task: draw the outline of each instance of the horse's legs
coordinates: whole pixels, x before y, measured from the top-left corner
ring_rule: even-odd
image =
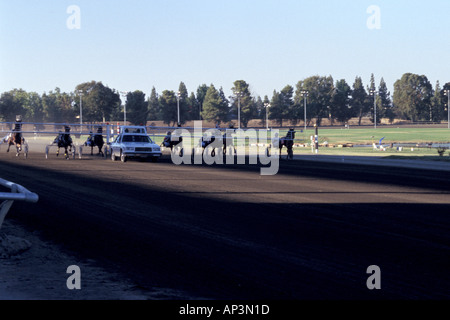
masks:
[[[288,152],[287,158],[288,160],[292,160],[293,158],[293,151],[292,147],[290,147],[287,152]]]
[[[56,155],[58,158],[60,150],[60,149],[59,145],[57,151]]]

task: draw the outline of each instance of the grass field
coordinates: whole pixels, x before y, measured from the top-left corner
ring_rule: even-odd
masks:
[[[319,129],[319,143],[323,144],[326,140],[331,145],[336,146],[335,148],[320,147],[319,153],[325,155],[337,155],[372,156],[403,159],[414,159],[438,161],[450,161],[449,151],[445,152],[444,156],[439,156],[436,148],[423,147],[419,148],[415,145],[440,144],[450,144],[450,129],[440,128],[390,128],[361,128],[339,129]],[[337,146],[346,144],[361,145],[372,145],[374,142],[377,146],[383,137],[382,144],[386,147],[385,151],[376,150],[372,147],[367,148],[365,147],[341,148]],[[310,143],[310,137],[315,134],[315,130],[308,130],[305,132],[297,132],[296,137],[296,142]],[[311,147],[305,148],[295,148],[295,154],[303,154],[312,153]],[[390,144],[404,144],[409,146],[400,151],[395,147],[390,149]]]
[[[323,155],[344,156],[359,156],[382,157],[393,159],[414,159],[421,160],[444,161],[450,162],[450,151],[447,151],[443,157],[439,156],[436,148],[405,148],[401,151],[398,151],[397,148],[388,148],[384,151],[376,150],[372,148],[361,147],[349,148],[335,148],[319,147],[319,154]],[[294,148],[294,154],[299,155],[310,154],[314,153],[311,147],[304,147],[302,148]]]
[[[372,128],[330,129],[319,129],[319,141],[322,143],[326,141],[331,144],[367,144],[378,143],[378,141],[384,137],[383,144],[398,143],[450,143],[450,129],[434,128],[378,128],[376,129]],[[299,141],[310,142],[310,136],[315,134],[314,129],[310,129],[305,132],[297,132],[296,137]],[[282,135],[287,131],[282,131],[281,134]]]

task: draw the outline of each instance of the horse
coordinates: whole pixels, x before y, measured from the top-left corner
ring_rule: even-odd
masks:
[[[222,153],[225,155],[227,152],[227,147],[233,147],[234,152],[236,153],[236,149],[233,145],[233,137],[229,136],[225,133],[222,137]],[[210,145],[214,143],[216,140],[216,136],[212,135],[208,138],[206,134],[200,139],[199,143],[203,151]],[[214,148],[211,152],[211,156],[214,157],[215,155],[215,150]]]
[[[90,135],[85,143],[85,146],[87,146],[91,147],[91,155],[93,155],[93,150],[95,146],[97,146],[99,151],[98,154],[104,157],[104,153],[103,153],[102,149],[105,143],[104,142],[102,132],[102,127],[99,127],[96,134],[93,134],[91,131]]]
[[[19,156],[23,146],[26,146],[26,144],[25,140],[20,132],[13,132],[4,138],[4,142],[8,144],[7,152],[10,152],[10,147],[13,145],[15,145],[16,149],[16,156]]]
[[[296,131],[292,128],[290,128],[286,136],[279,139],[279,147],[280,155],[281,157],[282,148],[285,147],[287,148],[287,155],[286,159],[288,160],[292,160],[293,158],[293,148],[295,136]]]
[[[60,132],[59,134],[55,139],[53,143],[57,145],[58,149],[56,155],[59,156],[60,148],[64,148],[65,150],[65,157],[68,161],[69,157],[69,153],[67,152],[73,152],[71,151],[76,149],[75,148],[73,144],[73,141],[70,135],[70,128],[66,126],[65,128],[65,132],[64,133]]]
[[[171,152],[174,152],[174,148],[183,141],[183,138],[181,137],[177,137],[177,139],[172,139],[172,134],[169,130],[169,132],[167,132],[165,137],[163,141],[160,146],[161,147],[163,147],[170,148]],[[179,154],[182,158],[183,154],[183,148],[181,148],[179,152]]]

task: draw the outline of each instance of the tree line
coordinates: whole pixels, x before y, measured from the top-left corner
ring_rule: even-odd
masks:
[[[358,75],[351,86],[345,79],[334,81],[331,76],[312,76],[298,82],[295,86],[287,85],[280,91],[274,90],[271,97],[254,96],[250,90],[250,85],[244,80],[236,80],[231,89],[232,95],[227,98],[222,87],[216,88],[214,84],[198,86],[197,90],[189,94],[185,84],[181,82],[177,91],[165,90],[159,94],[153,86],[149,98],[140,90],[124,93],[105,86],[100,82],[92,81],[77,85],[73,92],[65,93],[58,88],[42,95],[35,92],[27,92],[21,89],[16,89],[3,93],[0,98],[0,120],[4,122],[14,121],[16,115],[21,115],[25,122],[33,122],[76,123],[82,115],[83,122],[108,122],[123,121],[126,113],[126,120],[133,124],[145,124],[149,121],[161,121],[170,126],[181,125],[192,120],[205,120],[219,124],[228,123],[236,123],[239,116],[242,127],[247,127],[250,120],[259,119],[264,126],[267,118],[282,127],[288,120],[290,124],[303,123],[306,109],[306,121],[308,125],[313,122],[320,126],[324,118],[344,124],[351,118],[357,117],[360,125],[363,117],[369,117],[374,122],[380,123],[382,118],[418,121],[439,121],[447,119],[447,98],[444,93],[450,89],[450,81],[441,88],[439,80],[433,88],[426,76],[407,73],[394,83],[394,94],[390,93],[382,77],[377,87],[373,73],[366,87]],[[126,98],[126,103],[122,103],[121,96]]]

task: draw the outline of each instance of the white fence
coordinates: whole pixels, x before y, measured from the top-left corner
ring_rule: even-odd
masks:
[[[0,186],[6,187],[6,188],[10,189],[10,192],[0,192],[0,201],[4,201],[0,205],[0,229],[3,222],[14,201],[23,201],[27,202],[34,203],[38,202],[39,198],[37,194],[31,192],[22,186],[5,180],[0,178]]]

